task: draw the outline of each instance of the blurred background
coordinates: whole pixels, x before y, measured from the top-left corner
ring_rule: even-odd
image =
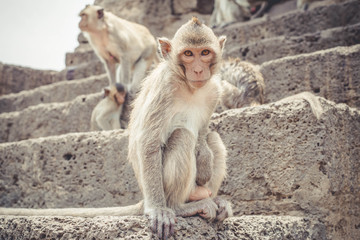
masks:
[[[73,51],[78,44],[77,37],[80,32],[77,25],[80,19],[77,14],[83,9],[86,4],[92,4],[94,0],[35,0],[31,1],[23,0],[15,0],[9,1],[1,0],[0,17],[0,62],[11,64],[20,65],[37,69],[42,69],[61,70],[65,68],[65,60],[64,62],[65,53]]]

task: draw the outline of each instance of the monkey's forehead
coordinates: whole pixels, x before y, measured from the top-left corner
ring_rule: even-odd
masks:
[[[211,28],[210,28],[203,24],[199,24],[199,22],[197,21],[190,20],[185,24],[181,26],[175,34],[173,40],[178,41],[187,42],[189,41],[199,43],[199,44],[204,43],[208,43],[213,42],[217,40],[217,38]],[[206,41],[208,42],[203,42]]]
[[[89,13],[89,14],[93,12],[96,12],[97,10],[104,9],[102,7],[94,5],[86,5],[85,8],[80,12],[83,13]]]

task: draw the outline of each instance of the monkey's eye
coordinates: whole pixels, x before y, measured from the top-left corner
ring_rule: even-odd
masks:
[[[193,56],[193,54],[190,50],[186,50],[184,53],[185,56]]]
[[[209,54],[210,52],[210,51],[206,49],[207,50],[203,50],[201,53],[201,55],[205,56]]]

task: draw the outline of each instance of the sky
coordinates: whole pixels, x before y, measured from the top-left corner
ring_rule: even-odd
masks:
[[[79,33],[78,22],[80,21],[79,12],[84,8],[86,4],[93,4],[95,0],[0,0],[0,62],[7,64],[11,64],[45,70],[61,70],[65,68],[65,52],[73,52],[75,48],[79,45],[77,39]]]

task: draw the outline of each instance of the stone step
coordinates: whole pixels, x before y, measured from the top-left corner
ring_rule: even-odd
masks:
[[[70,101],[74,99],[80,95],[101,92],[103,87],[107,86],[109,81],[108,80],[107,75],[103,74],[104,75],[95,76],[84,79],[79,80],[67,81],[63,81],[43,86],[29,90],[23,91],[16,93],[0,96],[0,113],[6,112],[19,111],[24,109],[28,107],[43,103],[47,103],[62,102]]]
[[[90,124],[91,114],[93,109],[103,96],[102,92],[85,95],[80,95],[71,101],[59,103],[55,103],[39,104],[35,106],[31,106],[21,111],[5,113],[0,114],[0,142],[9,142],[22,140],[32,138],[42,137],[56,135],[73,132],[85,132],[90,130]]]
[[[245,45],[241,45],[237,42],[226,43],[225,50],[225,57],[238,57],[246,61],[249,61],[256,64],[260,64],[268,61],[290,56],[318,51],[341,46],[350,46],[360,44],[360,23],[343,27],[339,27],[302,35],[300,36],[282,36],[269,38]]]
[[[235,23],[223,28],[215,29],[215,33],[219,35],[225,35],[228,37],[227,44],[230,45],[236,44],[243,45],[256,42],[267,38],[271,38],[281,36],[300,36],[308,33],[312,33],[332,28],[360,23],[360,1],[355,0],[336,4],[318,7],[307,11],[302,11],[296,10],[273,18],[265,17],[247,22],[239,23]]]
[[[266,102],[273,102],[288,96],[304,91],[310,91],[327,99],[340,103],[345,103],[350,106],[360,108],[360,44],[349,47],[338,47],[312,53],[286,57],[280,59],[267,62],[262,64],[260,70],[264,76],[266,88]]]
[[[309,53],[339,46],[350,46],[360,43],[360,23],[355,24],[343,27],[344,26],[304,34],[300,36],[280,36],[268,38],[249,43],[250,44],[239,44],[239,41],[227,41],[224,52],[224,57],[238,57],[242,59],[256,64],[260,64],[272,60],[288,56],[291,56],[304,53]],[[74,62],[74,66],[70,67],[72,72],[74,72],[74,79],[105,73],[105,70],[102,64],[93,51],[88,51],[82,52],[67,53],[67,58],[72,60],[69,62]]]
[[[340,237],[347,234],[359,237],[360,231],[357,225],[359,221],[360,203],[358,197],[360,193],[359,175],[360,171],[358,161],[360,157],[360,111],[343,104],[337,104],[320,98],[324,112],[319,121],[315,118],[307,102],[303,100],[289,100],[289,99],[256,107],[231,110],[213,116],[211,128],[220,134],[228,151],[228,175],[218,193],[232,202],[235,215],[280,215],[291,215],[321,218],[331,235]],[[27,207],[38,208],[61,207],[101,207],[133,204],[140,200],[141,195],[127,158],[127,134],[121,130],[79,133],[0,144],[0,188],[3,192],[0,196],[0,207]]]
[[[22,217],[0,216],[0,239],[105,239],[157,239],[153,235],[148,225],[148,220],[144,217],[112,217],[108,216],[92,218],[56,217]],[[286,239],[302,240],[307,239],[328,239],[324,225],[315,220],[302,217],[284,216],[240,216],[226,219],[223,224],[211,224],[198,217],[178,218],[176,225],[174,239],[194,239],[192,240],[225,239],[233,240],[242,239],[259,239],[263,240]]]
[[[0,62],[0,95],[15,93],[25,90],[32,89],[44,85],[49,84],[60,81],[64,80],[64,73],[60,72],[48,70],[40,70],[14,65],[8,64],[4,64]]]
[[[309,54],[303,54],[291,57],[287,57],[262,64],[260,69],[264,76],[266,87],[266,102],[273,102],[303,91],[310,91],[318,95],[339,103],[344,103],[354,107],[360,107],[360,80],[358,76],[360,75],[360,45],[356,45],[351,47],[339,47]],[[90,121],[91,113],[93,108],[101,98],[102,93],[79,96],[71,101],[60,103],[41,104],[27,108],[21,111],[0,114],[0,142],[8,142],[40,137],[63,134],[70,132],[85,132],[90,130]],[[69,96],[71,92],[76,95],[78,86],[76,81],[73,86],[70,81],[69,85]],[[52,88],[53,96],[59,96],[54,91],[61,91],[49,85],[43,89]],[[106,74],[102,79],[90,78],[93,80],[106,82]],[[82,83],[91,84],[92,82],[83,81]]]

